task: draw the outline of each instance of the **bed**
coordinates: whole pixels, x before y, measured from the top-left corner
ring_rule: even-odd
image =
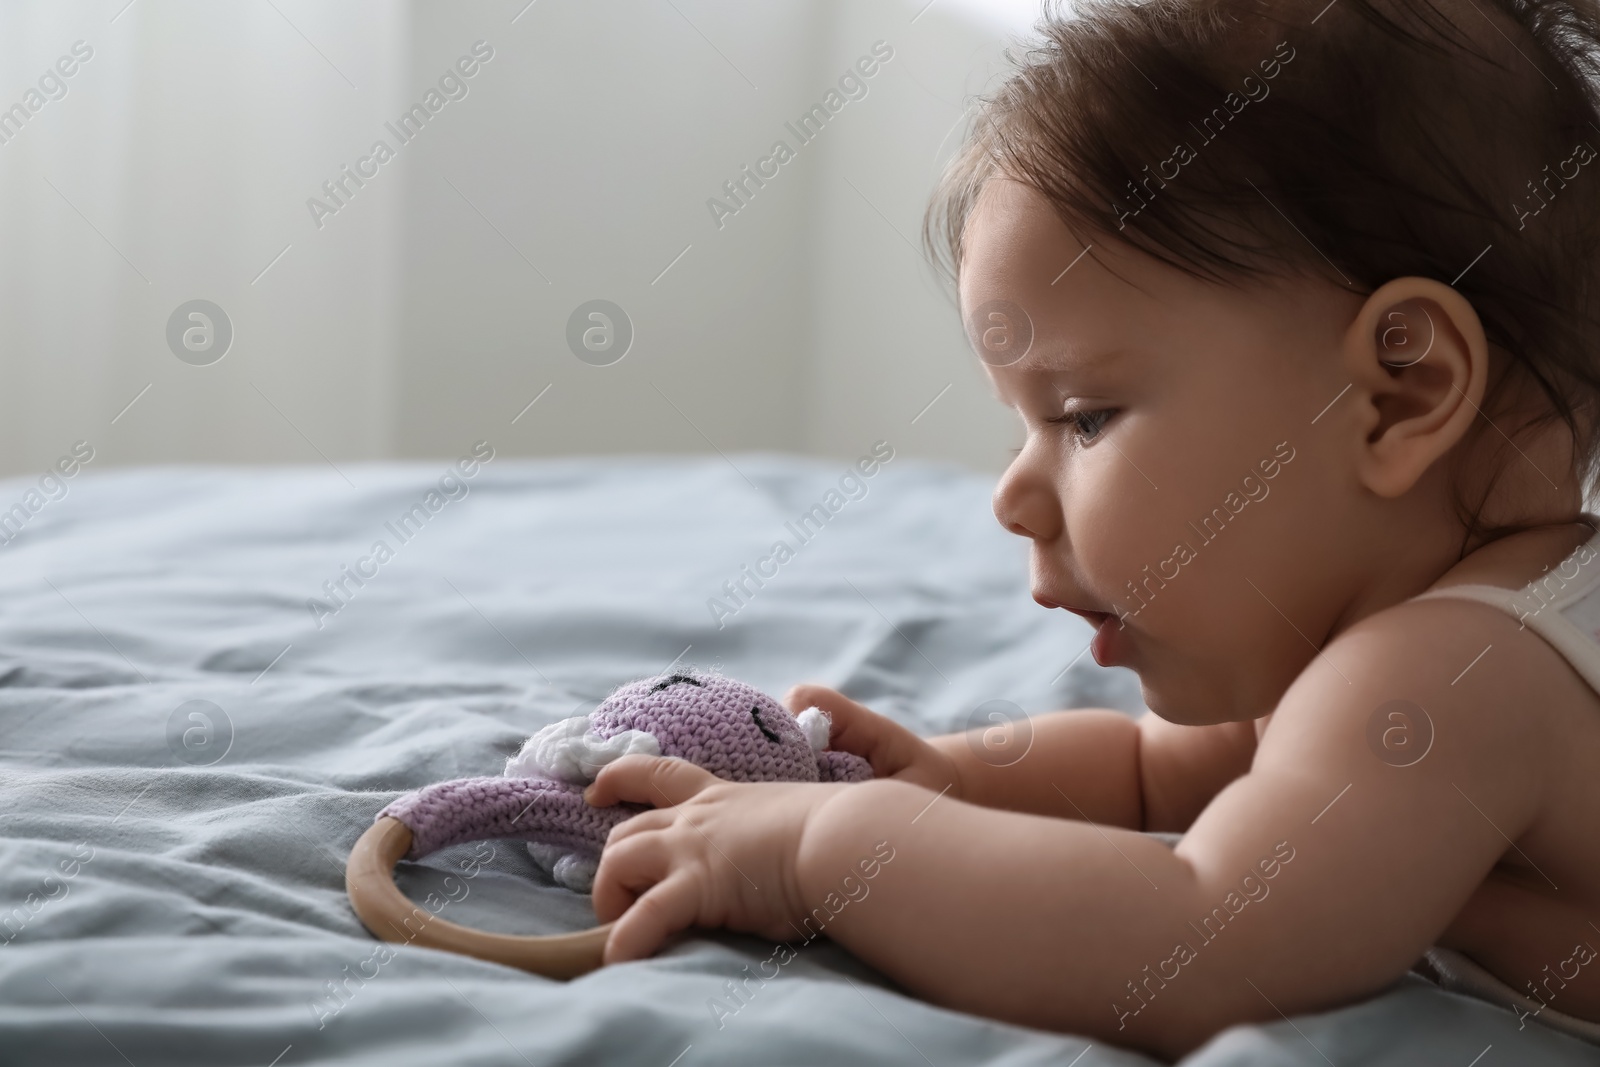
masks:
[[[545,723],[587,710],[616,684],[678,664],[722,670],[776,693],[802,678],[834,685],[925,733],[960,729],[986,701],[1008,701],[1031,712],[1084,703],[1140,710],[1134,678],[1090,662],[1084,623],[1030,603],[1023,545],[992,522],[986,478],[900,459],[882,469],[772,576],[731,602],[726,589],[840,481],[845,464],[746,454],[731,459],[491,461],[467,477],[444,463],[277,469],[176,468],[85,473],[0,550],[0,1058],[6,1064],[520,1064],[597,1063],[673,1067],[712,1063],[1134,1066],[1153,1061],[1097,1042],[992,1022],[919,1002],[827,942],[812,944],[730,1015],[710,1005],[773,948],[755,938],[714,932],[687,937],[659,956],[564,983],[407,945],[384,957],[346,904],[344,858],[374,813],[403,791],[446,778],[497,773],[515,743]],[[1408,976],[1378,998],[1329,1013],[1228,1030],[1183,1061],[1191,1065],[1570,1065],[1600,1062],[1598,1050]],[[516,845],[490,841],[403,866],[401,885],[416,900],[443,895],[453,920],[505,932],[552,933],[592,923],[586,900],[550,884]],[[34,479],[0,482],[0,509],[25,496]]]

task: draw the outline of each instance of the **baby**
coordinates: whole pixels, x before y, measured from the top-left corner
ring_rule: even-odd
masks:
[[[1600,454],[1600,172],[1596,0],[1082,0],[1070,17],[1050,13],[1011,77],[986,101],[938,193],[926,231],[957,277],[963,316],[998,398],[1021,416],[1025,442],[993,494],[999,523],[1031,542],[1034,599],[1090,621],[1094,659],[1137,671],[1151,715],[1077,709],[1030,719],[1031,744],[997,752],[984,734],[923,739],[826,687],[799,686],[786,703],[831,714],[831,746],[868,757],[879,778],[860,784],[730,784],[679,760],[632,755],[601,771],[588,799],[657,805],[612,831],[594,889],[610,962],[647,956],[682,927],[726,927],[793,942],[809,922],[914,993],[949,1007],[1177,1057],[1229,1025],[1323,1010],[1380,992],[1421,961],[1438,981],[1515,1007],[1525,1024],[1600,1034],[1600,591],[1600,524],[1583,509]],[[872,891],[845,909],[825,906],[869,861]]]

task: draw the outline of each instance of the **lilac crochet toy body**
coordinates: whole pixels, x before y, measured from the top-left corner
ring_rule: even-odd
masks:
[[[716,674],[684,672],[640,680],[620,687],[591,714],[558,721],[535,733],[508,762],[503,776],[465,779],[441,783],[400,797],[377,814],[404,822],[414,835],[407,859],[418,859],[448,845],[487,838],[526,839],[530,854],[561,884],[579,892],[589,892],[604,844],[613,826],[648,808],[633,803],[594,808],[583,799],[583,790],[605,765],[626,754],[675,755],[730,781],[860,781],[872,778],[871,766],[860,756],[827,749],[830,720],[816,707],[795,715],[754,687]]]

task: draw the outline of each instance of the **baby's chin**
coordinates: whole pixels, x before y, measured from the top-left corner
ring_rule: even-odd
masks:
[[[1175,724],[1197,726],[1256,718],[1266,712],[1244,709],[1238,694],[1212,678],[1202,677],[1191,671],[1162,670],[1162,665],[1146,662],[1132,666],[1140,680],[1142,698],[1147,708],[1160,717]]]
[[[1141,677],[1141,688],[1142,698],[1147,708],[1162,719],[1182,725],[1203,725],[1210,721],[1192,698],[1187,701],[1169,699],[1163,689],[1147,684]]]

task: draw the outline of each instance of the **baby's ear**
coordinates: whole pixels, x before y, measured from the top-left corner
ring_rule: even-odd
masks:
[[[1362,483],[1377,495],[1393,499],[1411,490],[1439,458],[1461,441],[1480,414],[1487,386],[1490,359],[1484,330],[1470,302],[1448,286],[1431,279],[1406,277],[1390,280],[1368,297],[1346,334],[1345,353],[1353,396],[1326,414],[1330,432],[1342,425]]]

